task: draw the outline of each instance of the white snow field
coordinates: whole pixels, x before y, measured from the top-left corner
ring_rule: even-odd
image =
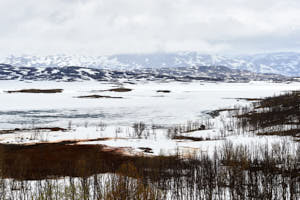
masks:
[[[0,143],[21,143],[56,142],[64,140],[78,140],[78,143],[102,144],[112,147],[125,147],[131,154],[142,153],[141,147],[151,148],[152,152],[148,155],[172,154],[179,150],[184,153],[193,151],[202,152],[208,152],[216,146],[222,144],[224,140],[231,140],[234,144],[257,143],[270,143],[280,141],[283,137],[269,136],[260,137],[248,135],[238,136],[230,136],[220,139],[222,127],[222,119],[226,118],[225,114],[214,118],[205,113],[219,109],[232,108],[236,105],[250,104],[245,100],[239,100],[235,98],[259,98],[269,96],[290,90],[300,89],[300,83],[295,82],[289,83],[260,82],[240,83],[218,83],[196,82],[185,83],[181,82],[153,82],[132,84],[128,83],[116,84],[91,81],[77,82],[34,82],[12,81],[0,81],[0,130],[9,130],[17,128],[26,130],[0,135]],[[194,141],[183,139],[171,139],[167,135],[167,128],[180,124],[186,124],[189,120],[200,124],[204,124],[210,129],[181,134],[187,136],[210,138],[206,141]],[[35,93],[9,93],[5,91],[22,89],[63,89],[62,93],[49,94]],[[145,122],[146,128],[140,137],[134,132],[133,123]],[[59,127],[67,129],[66,131],[31,130],[40,127]],[[133,90],[128,92],[101,91],[122,86]],[[99,95],[123,98],[76,98],[80,96],[88,95]],[[161,93],[156,90],[170,90],[170,93]],[[103,138],[100,140],[89,140]]]

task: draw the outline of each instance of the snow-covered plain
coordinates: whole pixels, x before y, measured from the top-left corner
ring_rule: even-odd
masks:
[[[25,131],[0,135],[0,143],[19,143],[50,142],[65,140],[82,140],[100,138],[108,138],[107,140],[95,141],[84,141],[80,143],[101,144],[113,147],[126,147],[130,153],[140,153],[139,147],[150,147],[154,154],[172,154],[179,149],[185,152],[196,151],[208,151],[218,145],[222,144],[223,140],[198,141],[178,140],[172,140],[168,138],[166,128],[180,124],[185,124],[189,121],[204,123],[209,120],[215,126],[208,130],[197,131],[185,135],[190,136],[216,139],[220,134],[221,125],[220,118],[213,119],[205,113],[209,111],[226,108],[231,108],[235,105],[244,105],[250,103],[244,100],[239,100],[235,98],[257,98],[269,96],[289,90],[295,90],[300,88],[300,83],[283,83],[261,82],[239,83],[219,83],[197,82],[184,83],[180,82],[152,82],[133,84],[116,84],[91,81],[77,82],[33,82],[11,81],[0,81],[0,129],[5,130],[18,128],[25,129],[31,129],[37,127],[59,127],[68,129],[68,131],[58,131],[54,132],[44,131]],[[255,143],[259,142],[266,143],[270,141],[275,142],[282,139],[277,137],[230,136],[224,139],[238,143]],[[55,89],[53,88],[63,89],[62,93],[48,94],[8,93],[4,91],[26,89]],[[133,124],[139,122],[144,122],[146,126],[143,136],[139,137],[134,133]],[[119,99],[103,98],[93,99],[77,98],[75,97],[95,94],[116,97],[124,97]],[[101,91],[121,86],[133,90],[128,92],[121,92]],[[158,93],[157,90],[170,90],[170,93]],[[153,129],[152,125],[162,127]]]

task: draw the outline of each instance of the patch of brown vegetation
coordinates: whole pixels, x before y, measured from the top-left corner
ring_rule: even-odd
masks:
[[[22,129],[18,128],[5,130],[0,130],[0,134],[9,134],[18,132],[31,131],[43,130],[48,131],[66,131],[68,130],[60,127],[35,127],[37,128],[26,129]]]
[[[95,99],[100,98],[104,98],[117,99],[124,98],[122,97],[115,97],[103,95],[88,95],[84,96],[79,96],[76,98],[97,98]]]
[[[298,107],[300,103],[300,91],[292,91],[281,95],[277,96],[270,97],[263,99],[259,102],[255,104],[256,108],[273,108],[280,107],[283,109],[287,109],[293,107]]]
[[[261,98],[236,98],[234,99],[239,100],[252,101],[259,101],[263,99]]]
[[[198,137],[184,136],[180,135],[182,136],[175,136],[171,139],[182,140],[189,140],[197,142],[198,141],[208,141],[217,140],[215,139],[208,138]]]
[[[126,153],[127,149],[110,147],[103,145],[76,144],[77,141],[70,140],[57,143],[43,143],[26,145],[10,144],[0,144],[0,171],[3,178],[11,178],[23,180],[36,180],[48,178],[54,178],[66,176],[77,177],[87,177],[94,174],[105,173],[114,173],[119,169],[122,164],[131,163],[137,168],[142,175],[146,177],[151,175],[153,179],[157,177],[151,172],[161,169],[165,176],[169,176],[166,169],[176,168],[176,163],[181,162],[179,158],[175,156],[161,156],[147,157],[139,155],[130,155]]]
[[[288,130],[277,131],[269,132],[260,132],[256,134],[258,135],[265,135],[272,136],[270,135],[286,136],[300,137],[300,129],[292,129]]]
[[[84,139],[68,140],[64,140],[52,142],[53,143],[68,144],[81,144],[87,142],[103,141],[111,140],[115,140],[119,139],[117,140],[121,139],[128,140],[128,138],[115,138],[109,137],[105,137],[103,138],[98,138],[88,139]]]
[[[180,140],[185,140],[200,141],[204,141],[205,139],[201,137],[197,137],[183,136],[175,136],[171,139]]]
[[[153,153],[153,150],[151,148],[147,147],[139,147],[138,149],[142,150],[144,153]]]
[[[205,113],[207,114],[211,116],[211,117],[215,117],[219,116],[221,112],[223,112],[227,111],[228,112],[237,110],[238,109],[230,108],[223,108],[225,109],[220,109],[207,112]]]
[[[170,93],[172,91],[168,90],[158,90],[155,92],[162,93]]]
[[[250,130],[254,132],[258,135],[271,135],[286,136],[299,137],[300,129],[300,95],[299,97],[300,91],[292,91],[277,96],[269,97],[256,102],[253,102],[251,107],[244,107],[240,108],[240,112],[237,112],[235,116],[238,122],[238,128],[246,129]],[[273,128],[277,131],[264,131],[268,128]]]
[[[17,90],[5,91],[8,93],[62,93],[63,91],[63,89],[20,89],[22,90]]]
[[[120,87],[118,88],[114,88],[106,90],[106,91],[117,92],[129,92],[133,90],[129,88]]]
[[[59,127],[39,127],[32,129],[35,130],[42,130],[57,131],[67,131],[67,129]]]
[[[52,144],[46,143],[41,144],[27,145],[5,145],[1,144],[0,147],[2,154],[2,165],[1,169],[3,177],[8,177],[20,179],[41,179],[54,176],[89,176],[96,173],[101,173],[110,172],[114,169],[117,169],[121,164],[123,162],[129,159],[129,157],[123,155],[115,149],[108,150],[102,145],[70,145],[63,143]]]
[[[92,92],[129,92],[133,90],[133,89],[122,87],[118,87],[120,88],[115,88],[104,90],[92,90]]]

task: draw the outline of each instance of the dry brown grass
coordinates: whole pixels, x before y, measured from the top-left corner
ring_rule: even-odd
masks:
[[[168,90],[158,90],[155,92],[162,93],[170,93],[172,91]]]
[[[21,145],[13,144],[0,144],[1,160],[0,170],[3,178],[11,178],[23,180],[36,180],[41,179],[62,177],[66,176],[77,177],[87,177],[96,174],[105,173],[109,172],[114,174],[121,165],[131,162],[144,177],[153,176],[152,171],[156,171],[159,169],[164,171],[165,176],[169,176],[166,170],[174,168],[182,161],[176,156],[152,156],[152,157],[140,155],[129,155],[125,148],[118,148],[108,147],[104,145],[76,144],[81,141],[73,140],[68,141],[63,141],[56,143],[45,143]]]
[[[9,134],[18,132],[33,131],[67,131],[67,129],[59,127],[35,127],[37,128],[25,129],[16,128],[14,129],[0,130],[0,134]]]
[[[236,98],[234,99],[239,100],[252,101],[260,101],[264,99],[261,98]]]
[[[270,135],[286,136],[291,136],[296,138],[300,138],[300,129],[292,129],[288,130],[275,131],[269,132],[260,132],[256,134],[259,135],[267,135],[272,136]]]
[[[90,98],[94,99],[103,98],[118,99],[122,98],[124,97],[117,97],[102,95],[87,95],[85,96],[79,96],[76,98]]]
[[[153,150],[151,148],[147,147],[139,147],[138,149],[142,150],[144,153],[153,153]]]
[[[2,167],[1,165],[2,176],[11,178],[28,180],[33,179],[42,179],[51,177],[68,176],[88,176],[99,173],[112,172],[120,166],[124,162],[133,159],[128,156],[124,155],[117,149],[108,149],[101,145],[75,145],[65,144],[68,142],[64,142],[60,143],[48,143],[29,145],[9,145],[1,144],[0,147],[2,154]]]
[[[133,90],[129,88],[120,87],[118,88],[114,88],[106,90],[106,91],[117,92],[129,92]]]
[[[63,91],[63,89],[20,89],[22,90],[17,90],[5,91],[8,93],[62,93]]]
[[[133,89],[122,87],[117,87],[119,88],[115,88],[104,90],[93,90],[90,92],[129,92],[133,90]]]
[[[197,142],[198,141],[207,141],[218,140],[216,139],[208,138],[198,137],[186,136],[178,135],[180,136],[175,136],[171,139],[180,140],[189,140]]]

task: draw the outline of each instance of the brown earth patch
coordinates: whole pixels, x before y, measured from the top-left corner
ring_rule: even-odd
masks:
[[[234,99],[239,100],[252,101],[259,101],[263,99],[261,98],[236,98]]]
[[[125,88],[121,87],[119,88],[114,88],[106,90],[106,91],[117,92],[129,92],[133,90],[129,88]]]
[[[281,136],[290,136],[294,137],[298,138],[296,137],[300,138],[300,129],[292,129],[288,130],[277,131],[269,132],[261,132],[257,133],[257,135],[261,135],[274,136],[274,135]]]
[[[115,88],[104,90],[94,90],[91,92],[129,92],[133,90],[133,89],[121,87],[117,88]]]
[[[17,90],[5,91],[8,93],[62,93],[63,91],[63,89],[23,89],[21,90]]]
[[[171,139],[180,140],[189,140],[197,142],[198,141],[207,141],[218,140],[216,139],[208,138],[198,137],[184,136],[175,136]]]
[[[35,128],[27,129],[22,129],[18,128],[5,130],[0,130],[0,134],[9,134],[18,132],[31,131],[43,130],[48,131],[66,131],[68,130],[63,128],[57,127],[39,127]]]
[[[114,148],[107,148],[103,145],[69,145],[63,142],[61,143],[46,143],[30,145],[8,145],[2,144],[0,145],[1,153],[1,168],[2,176],[6,178],[27,179],[25,180],[36,179],[43,179],[49,177],[72,176],[89,176],[96,173],[101,173],[110,172],[118,167],[123,162],[131,158],[122,154],[122,149]]]
[[[158,90],[155,92],[162,93],[170,93],[172,91],[168,90]]]
[[[79,96],[76,98],[93,98],[91,99],[104,98],[117,99],[124,98],[122,97],[115,97],[103,95],[88,95],[86,96]]]
[[[131,163],[136,167],[139,172],[139,174],[145,177],[151,177],[151,179],[156,179],[162,176],[169,177],[171,176],[168,169],[173,169],[178,167],[178,164],[182,162],[178,156],[157,156],[129,155],[128,153],[130,149],[121,147],[117,148],[104,145],[76,144],[78,141],[71,141],[63,141],[56,143],[45,143],[21,145],[17,144],[0,144],[0,175],[4,178],[12,178],[22,180],[39,180],[49,178],[54,178],[67,176],[76,177],[87,177],[95,174],[104,173],[115,173],[123,165],[121,164]],[[153,174],[153,172],[159,172],[159,174]],[[101,138],[104,140],[108,138]]]
[[[153,153],[153,150],[151,148],[147,147],[139,147],[138,149],[142,150],[144,153]]]

